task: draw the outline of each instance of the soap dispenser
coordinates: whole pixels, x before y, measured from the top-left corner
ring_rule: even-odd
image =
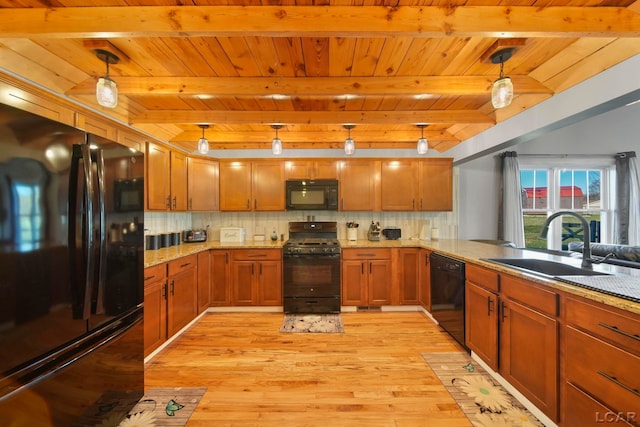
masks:
[[[277,233],[275,229],[276,228],[274,228],[271,235],[271,240],[273,241],[277,241],[278,237]]]

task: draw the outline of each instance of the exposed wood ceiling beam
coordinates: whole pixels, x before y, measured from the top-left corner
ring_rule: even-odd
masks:
[[[219,130],[214,127],[206,130],[205,137],[212,143],[234,144],[239,143],[257,143],[270,142],[275,135],[273,130],[265,126],[264,130],[252,130],[247,132]],[[393,144],[401,142],[410,142],[414,145],[422,133],[417,128],[410,131],[398,131],[388,130],[382,131],[360,130],[356,127],[351,132],[352,138],[358,143]],[[279,135],[284,143],[294,143],[303,144],[307,147],[313,143],[326,145],[328,143],[344,142],[347,135],[346,129],[331,131],[285,131],[281,130]],[[425,137],[433,143],[451,141],[460,142],[457,138],[446,131],[432,131],[426,128],[424,132]],[[171,139],[171,143],[185,143],[195,148],[195,143],[202,135],[201,131],[186,131]]]
[[[413,123],[438,124],[465,123],[486,123],[495,124],[495,118],[475,110],[460,110],[456,111],[446,110],[402,111],[251,111],[230,111],[226,110],[212,111],[161,110],[163,111],[149,111],[129,119],[131,124],[152,123],[197,124],[209,123],[240,124],[262,124],[267,125],[276,123],[313,125],[324,124],[388,124],[392,125]]]
[[[215,151],[234,150],[245,150],[266,149],[271,150],[271,140],[260,142],[243,142],[227,143],[209,142],[210,154],[215,158]],[[356,141],[356,149],[416,149],[416,141],[396,142],[387,141],[381,142],[368,142]],[[286,150],[295,149],[338,149],[342,150],[344,146],[344,141],[302,143],[285,141],[282,147]],[[442,152],[461,142],[456,140],[442,142],[438,141],[429,141],[429,147],[439,152]],[[191,141],[189,142],[172,142],[172,144],[183,149],[188,152],[195,152],[195,143]]]
[[[486,6],[432,7],[412,6],[393,7],[373,6],[226,6],[149,6],[103,7],[27,8],[0,8],[0,31],[3,37],[54,38],[89,38],[222,36],[319,37],[385,37],[404,36],[423,37],[478,36],[503,38],[508,37],[640,37],[640,14],[623,7],[554,7]]]
[[[494,80],[497,76],[408,76],[386,77],[230,77],[137,77],[111,76],[117,81],[119,93],[127,95],[225,95],[237,96],[246,95],[252,96],[295,95],[315,96],[320,95],[382,95],[386,96],[401,95],[449,95],[456,96],[489,94]],[[511,79],[519,94],[552,94],[550,89],[531,77],[520,75],[510,75]],[[83,95],[95,93],[95,79],[89,79],[67,91],[67,95]]]

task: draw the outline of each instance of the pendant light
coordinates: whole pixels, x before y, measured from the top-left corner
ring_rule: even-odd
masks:
[[[201,124],[197,125],[202,129],[202,136],[198,141],[197,145],[197,149],[198,153],[203,154],[207,154],[209,151],[209,143],[204,134],[205,130],[209,128],[209,125],[205,124]]]
[[[495,64],[500,64],[500,77],[494,81],[491,95],[492,105],[497,109],[506,107],[511,104],[513,97],[513,85],[511,79],[503,75],[503,71],[504,63],[512,56],[513,48],[506,48],[496,52],[491,55],[491,62]]]
[[[355,152],[355,143],[353,139],[351,138],[350,133],[351,129],[355,127],[355,125],[351,124],[347,124],[343,125],[343,127],[348,130],[348,136],[346,140],[345,141],[344,147],[344,151],[346,155],[353,155]]]
[[[116,82],[109,77],[109,64],[117,64],[119,61],[119,57],[108,51],[101,49],[95,49],[94,52],[99,59],[106,63],[106,74],[98,79],[96,90],[96,98],[99,105],[109,108],[116,108],[118,101],[118,91]]]
[[[424,128],[428,125],[424,124],[419,124],[417,125],[421,130],[421,136],[418,140],[417,143],[417,150],[418,154],[425,154],[427,153],[429,148],[427,139],[424,136]]]
[[[272,154],[274,155],[278,155],[282,154],[282,142],[280,138],[278,136],[278,130],[283,126],[279,124],[272,124],[271,127],[276,130],[276,134],[272,141]]]

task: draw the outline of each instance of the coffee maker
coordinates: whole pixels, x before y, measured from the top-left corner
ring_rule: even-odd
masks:
[[[367,233],[367,237],[369,241],[380,241],[380,237],[381,231],[380,223],[372,221],[372,222]]]

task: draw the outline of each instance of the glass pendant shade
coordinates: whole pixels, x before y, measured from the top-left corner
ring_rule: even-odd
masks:
[[[282,140],[277,137],[272,139],[272,154],[274,155],[278,155],[282,154],[282,149],[283,151],[282,144]]]
[[[207,154],[209,151],[209,144],[207,139],[203,137],[201,137],[198,141],[197,147],[197,151],[201,154]]]
[[[511,79],[508,77],[501,77],[494,82],[492,92],[491,98],[493,107],[497,109],[506,107],[510,105],[512,101],[513,97],[513,85]]]
[[[209,143],[207,139],[205,137],[205,129],[209,129],[209,125],[205,124],[201,124],[197,126],[202,129],[202,135],[197,144],[197,152],[201,154],[208,154],[209,150]]]
[[[425,154],[427,153],[429,148],[427,139],[423,137],[422,137],[418,139],[417,146],[417,150],[418,154]]]
[[[118,91],[117,87],[116,82],[111,79],[107,76],[99,77],[96,89],[96,97],[98,104],[104,107],[110,108],[114,108],[117,106],[118,98]]]
[[[275,136],[272,140],[272,154],[274,155],[278,155],[282,154],[283,149],[282,142],[278,135],[278,130],[284,125],[280,124],[272,124],[271,126],[275,131]]]
[[[353,139],[349,137],[345,141],[344,147],[344,151],[346,155],[353,155],[355,152],[355,143]]]
[[[346,155],[353,155],[355,152],[355,143],[350,134],[351,130],[351,129],[355,127],[355,125],[351,124],[346,124],[342,126],[348,131],[348,135],[345,141],[344,146],[344,151]]]

